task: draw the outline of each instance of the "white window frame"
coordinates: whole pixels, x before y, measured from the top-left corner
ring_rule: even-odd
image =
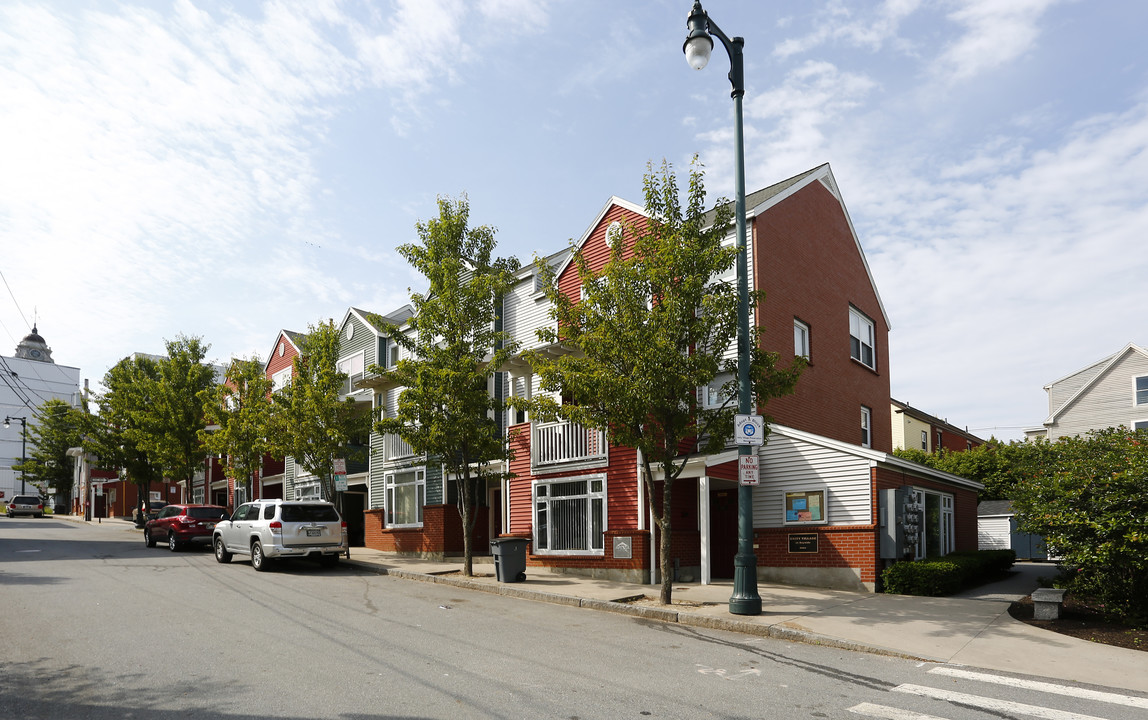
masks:
[[[295,500],[322,500],[322,490],[320,480],[313,476],[305,476],[295,482],[293,488],[294,490]]]
[[[426,466],[408,468],[398,471],[388,473],[384,476],[385,498],[384,503],[387,528],[421,528],[424,523],[424,510],[426,503]],[[401,522],[395,522],[396,496],[399,487],[413,486],[415,495],[415,521]],[[413,476],[411,480],[404,479],[409,476]],[[404,478],[400,483],[399,478]]]
[[[876,370],[875,323],[855,307],[849,307],[850,355],[852,359],[871,369]],[[868,363],[866,359],[866,349],[868,353]]]
[[[1139,420],[1133,420],[1131,424],[1131,428],[1135,431],[1140,430],[1148,430],[1148,419],[1143,419]]]
[[[532,509],[533,551],[537,555],[556,555],[605,556],[605,535],[608,523],[607,475],[602,473],[569,477],[564,477],[532,481]],[[557,513],[551,505],[585,498],[585,516],[581,519],[586,535],[582,538],[585,548],[553,549],[558,537],[555,531],[560,529],[548,520]],[[586,492],[572,495],[553,495],[552,490],[557,486],[585,481]],[[599,509],[598,521],[601,525],[596,532],[594,524],[596,502]]]
[[[872,447],[872,410],[866,406],[861,406],[861,423],[862,437],[861,446],[867,448]]]
[[[285,388],[291,384],[293,368],[290,366],[272,374],[271,378],[272,386],[272,393],[277,392]]]
[[[942,556],[952,553],[955,548],[954,499],[954,495],[920,487],[914,487],[915,492],[919,495],[922,504],[921,523],[915,557],[917,559],[923,559],[928,556],[927,540],[929,535],[928,524],[928,496],[932,495],[938,497],[940,502],[939,533],[941,546],[940,551],[937,555]]]
[[[928,431],[922,429],[921,434],[921,449],[927,451],[928,451]]]
[[[726,373],[719,373],[710,383],[701,388],[702,404],[705,409],[715,409],[723,406],[728,399],[737,399],[733,396],[727,397],[723,395],[721,390],[724,385],[734,378]]]
[[[1141,376],[1137,376],[1133,378],[1133,391],[1134,389],[1133,402],[1134,406],[1148,405],[1148,374]]]
[[[787,526],[810,525],[823,525],[828,524],[828,489],[824,485],[802,490],[783,490],[781,494],[783,523]],[[800,518],[802,512],[809,513],[809,517],[805,519]],[[816,504],[810,501],[816,499]]]
[[[794,321],[794,351],[795,357],[803,357],[807,359],[810,357],[810,330],[809,325],[795,318]]]

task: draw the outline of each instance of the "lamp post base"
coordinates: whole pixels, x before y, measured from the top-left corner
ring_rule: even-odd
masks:
[[[762,611],[762,601],[757,589],[756,564],[756,559],[754,555],[745,556],[738,554],[735,558],[734,591],[729,601],[729,613],[737,615],[760,615]]]

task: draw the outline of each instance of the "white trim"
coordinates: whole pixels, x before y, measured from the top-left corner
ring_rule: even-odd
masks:
[[[535,555],[558,556],[583,556],[604,557],[606,546],[606,532],[609,526],[608,478],[605,472],[571,476],[533,479],[531,485],[531,512],[533,536],[533,551]],[[601,548],[596,548],[556,550],[549,547],[539,548],[538,495],[538,485],[544,485],[549,487],[557,484],[582,481],[586,483],[587,516],[586,539],[588,545],[592,545],[593,501],[600,496],[602,503],[601,529],[602,533]],[[552,518],[548,516],[546,525],[548,534],[553,526]],[[601,491],[592,490],[594,481],[601,481]],[[548,509],[553,496],[548,493],[544,496]],[[549,535],[547,539],[548,547],[553,536]]]
[[[1055,385],[1067,379],[1098,366],[1104,366],[1099,370],[1071,396],[1064,401],[1059,407],[1050,412],[1049,416],[1044,420],[1043,425],[1046,428],[1056,423],[1058,416],[1080,398],[1085,395],[1111,370],[1131,352],[1136,352],[1148,358],[1148,350],[1129,342],[1123,349],[1108,357],[1050,383],[1042,388],[1048,391]]]

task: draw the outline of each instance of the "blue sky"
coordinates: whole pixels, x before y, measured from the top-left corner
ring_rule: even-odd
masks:
[[[527,260],[579,236],[612,194],[641,204],[645,164],[667,159],[683,173],[693,153],[702,156],[711,198],[732,195],[732,111],[724,52],[700,73],[689,68],[681,51],[691,0],[506,0],[377,2],[6,2],[0,5],[0,273],[0,346],[14,347],[35,319],[59,363],[79,367],[94,386],[116,360],[134,351],[158,352],[179,333],[203,336],[214,359],[267,354],[279,328],[299,330],[356,306],[387,313],[422,286],[393,248],[415,239],[414,224],[436,215],[435,196],[468,193],[473,223],[497,226],[501,253]],[[1141,48],[1148,3],[1009,0],[766,3],[708,0],[704,6],[727,34],[745,36],[747,185],[751,191],[827,162],[833,167],[892,323],[889,371],[894,397],[986,437],[1014,438],[1048,414],[1043,385],[1147,337],[1143,335],[1148,217],[1148,66]]]

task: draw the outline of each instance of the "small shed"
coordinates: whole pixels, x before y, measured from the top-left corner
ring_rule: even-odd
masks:
[[[1011,549],[1015,551],[1018,559],[1037,560],[1048,560],[1048,554],[1042,536],[1019,532],[1011,501],[981,501],[977,508],[978,549]]]

